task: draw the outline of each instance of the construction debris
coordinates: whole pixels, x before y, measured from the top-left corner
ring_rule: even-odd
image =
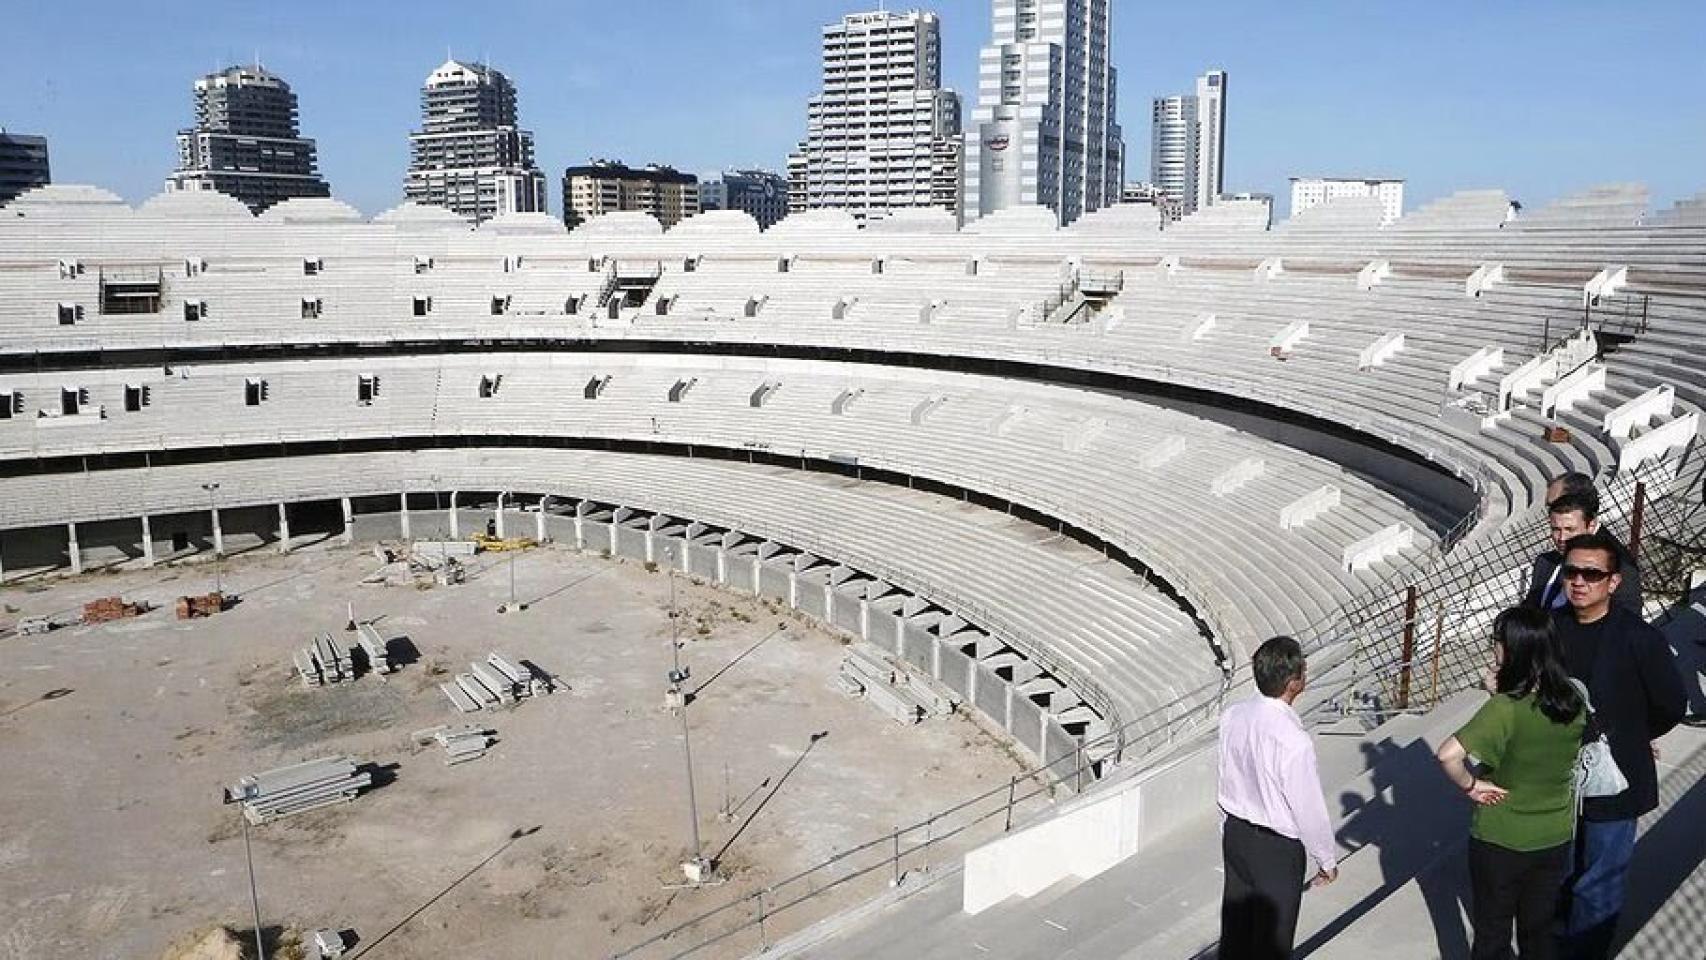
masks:
[[[440,585],[454,585],[466,583],[467,572],[465,565],[460,561],[454,558],[449,558],[444,566],[434,572],[434,582]]]
[[[518,665],[494,650],[488,656],[487,663],[494,668],[516,687],[519,696],[526,697],[551,694],[555,689],[552,678],[523,661]]]
[[[225,803],[242,802],[244,814],[251,823],[259,824],[309,810],[351,800],[364,788],[372,785],[370,772],[359,770],[356,761],[347,757],[328,757],[245,777],[225,789]]]
[[[55,629],[58,625],[51,616],[35,616],[20,619],[16,625],[16,629],[19,634],[24,636],[44,634],[48,633]]]
[[[493,741],[491,731],[470,724],[457,727],[441,726],[415,732],[414,739],[419,745],[436,742],[446,749],[445,765],[454,765],[483,757]]]
[[[478,548],[472,541],[416,541],[412,547],[391,548],[376,546],[373,553],[382,565],[360,581],[365,584],[422,586],[430,582],[445,585],[464,583],[466,579],[466,571],[461,557],[472,557]]]
[[[357,641],[366,655],[369,669],[382,674],[388,674],[396,668],[391,662],[388,644],[370,622],[358,622],[357,627]]]
[[[293,656],[293,665],[304,686],[311,688],[355,679],[354,667],[346,651],[330,633],[321,632],[309,646],[299,649]]]
[[[118,596],[112,596],[89,601],[83,605],[82,621],[87,624],[104,623],[139,616],[150,609],[146,602],[128,603]]]
[[[175,606],[177,619],[184,620],[209,617],[226,609],[226,598],[222,592],[212,592],[202,595],[190,595],[177,597]]]
[[[316,952],[319,960],[331,960],[344,956],[349,947],[341,932],[325,929],[321,929],[314,932],[310,941]]]
[[[549,694],[555,690],[555,684],[551,677],[527,661],[513,661],[494,651],[488,657],[485,663],[471,663],[469,672],[456,675],[453,682],[441,684],[440,688],[458,711],[466,713],[501,705],[510,707],[522,699]]]
[[[478,551],[478,544],[471,540],[415,540],[408,555],[416,557],[434,556],[439,559],[474,556]]]
[[[850,697],[862,696],[885,714],[902,724],[915,724],[928,717],[946,714],[953,710],[953,701],[930,688],[928,683],[888,660],[879,650],[866,644],[856,643],[849,648],[834,681],[835,686]]]

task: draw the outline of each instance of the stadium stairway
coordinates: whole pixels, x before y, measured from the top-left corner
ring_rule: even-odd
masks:
[[[1433,753],[1482,703],[1485,695],[1467,690],[1424,715],[1402,714],[1367,732],[1355,721],[1341,721],[1316,729],[1321,774],[1341,851],[1340,876],[1334,884],[1305,893],[1295,956],[1332,960],[1378,956],[1400,960],[1468,955],[1466,842],[1469,806],[1439,773]],[[975,915],[963,913],[964,873],[957,865],[932,876],[912,876],[886,899],[813,927],[771,949],[765,957],[922,959],[1051,957],[1075,960],[1166,960],[1213,957],[1222,880],[1217,816],[1207,809],[1129,859],[1087,880],[1064,880],[1030,897],[1010,897]],[[1706,834],[1697,828],[1706,816],[1706,730],[1681,726],[1660,741],[1661,807],[1642,821],[1624,930],[1627,957],[1706,956],[1706,928],[1700,910],[1706,903]],[[1664,626],[1691,680],[1692,710],[1704,703],[1698,677],[1706,650],[1706,596],[1705,591]]]

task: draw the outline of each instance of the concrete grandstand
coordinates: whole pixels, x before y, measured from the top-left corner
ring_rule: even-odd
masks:
[[[971,856],[947,882],[925,877],[873,908],[901,922],[844,920],[806,932],[793,946],[814,955],[953,956],[970,940],[1003,957],[1066,949],[1038,932],[1056,906],[1073,916],[1075,957],[1188,956],[1210,945],[1200,896],[1182,911],[1147,904],[1124,918],[1115,891],[1178,874],[1207,891],[1203,787],[1212,806],[1212,720],[1256,643],[1279,632],[1309,640],[1318,687],[1312,717],[1346,736],[1328,771],[1369,809],[1430,789],[1392,765],[1461,718],[1479,626],[1531,549],[1546,480],[1573,469],[1598,477],[1623,526],[1651,523],[1673,546],[1697,543],[1700,412],[1706,405],[1706,205],[1696,200],[1651,213],[1643,189],[1618,184],[1522,213],[1498,190],[1454,194],[1381,228],[1378,204],[1333,201],[1269,229],[1234,206],[1212,207],[1164,230],[1152,207],[1109,207],[1060,230],[1045,210],[1005,210],[956,233],[941,217],[895,217],[868,231],[830,210],[794,216],[763,232],[743,213],[719,210],[665,230],[645,214],[607,214],[568,234],[555,219],[522,213],[473,225],[439,209],[408,204],[369,220],[334,199],[287,200],[258,217],[218,194],[165,194],[134,209],[96,187],[43,186],[0,209],[0,577],[163,562],[255,542],[287,550],[303,531],[407,539],[428,512],[456,536],[471,519],[684,570],[768,597],[883,647],[1003,730],[1071,801]],[[1385,864],[1355,871],[1313,923],[1326,955],[1353,956],[1371,910],[1429,923]],[[762,899],[757,932],[723,920],[644,947],[669,956],[711,939],[764,937]],[[1100,843],[1073,820],[1110,816],[1124,824],[1116,854],[1068,855]],[[1388,608],[1423,584],[1439,628],[1416,640],[1418,614]],[[1412,879],[1432,874],[1444,850],[1407,851]],[[1680,778],[1706,749],[1697,735],[1678,741]],[[1403,832],[1391,812],[1345,823]],[[1428,656],[1435,664],[1427,697],[1410,686]]]

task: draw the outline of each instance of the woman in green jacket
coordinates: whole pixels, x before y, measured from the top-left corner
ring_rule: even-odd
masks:
[[[1568,678],[1550,616],[1546,611],[1521,607],[1503,611],[1492,628],[1496,663],[1492,697],[1465,726],[1439,748],[1437,756],[1447,776],[1475,802],[1469,848],[1474,960],[1512,957],[1511,936],[1514,921],[1518,951],[1523,960],[1541,960],[1557,955],[1552,926],[1558,898],[1568,871],[1576,813],[1573,774],[1586,720],[1584,705]],[[1483,777],[1476,776],[1465,761],[1472,757],[1486,770]]]

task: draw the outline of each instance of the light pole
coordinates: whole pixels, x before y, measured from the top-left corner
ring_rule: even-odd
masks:
[[[215,495],[220,488],[220,482],[207,482],[200,485],[208,496],[210,516],[210,523],[218,525]],[[223,552],[216,543],[215,556],[215,593],[223,596],[222,581],[222,570]]]
[[[669,615],[672,627],[670,644],[672,656],[672,667],[668,676],[672,701],[678,709],[681,722],[685,775],[690,821],[692,856],[681,864],[684,875],[690,884],[701,884],[713,881],[715,864],[703,855],[698,817],[688,716],[689,692],[683,687],[691,671],[683,668],[680,659],[680,621],[675,592],[675,550],[672,544],[665,552],[671,566],[667,572],[669,592]]]
[[[258,892],[250,842],[248,818],[239,805],[238,814],[241,825],[253,911],[255,943],[258,960],[266,960],[262,932],[261,917],[258,900]]]

